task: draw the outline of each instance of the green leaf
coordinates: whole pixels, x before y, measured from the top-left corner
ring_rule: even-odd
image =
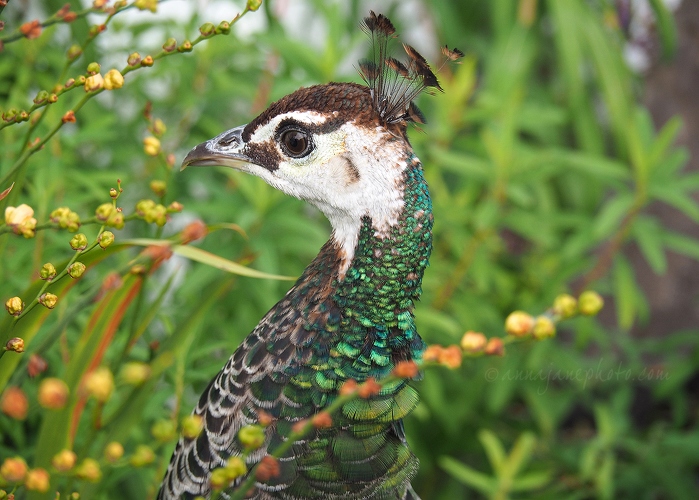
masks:
[[[618,322],[623,329],[628,329],[632,326],[638,311],[636,298],[637,294],[638,286],[635,281],[633,269],[624,256],[619,255],[615,258],[613,270],[613,279]]]
[[[651,268],[658,275],[663,274],[667,268],[667,262],[663,246],[663,240],[660,228],[655,219],[647,217],[638,217],[633,224],[632,231],[641,252]]]
[[[634,196],[630,193],[624,193],[617,196],[604,205],[601,210],[594,223],[593,229],[593,233],[595,240],[603,240],[612,234],[619,226],[624,217],[629,213],[634,203]]]
[[[504,447],[496,435],[492,432],[486,429],[482,429],[478,434],[478,438],[485,450],[492,468],[496,471],[496,475],[500,474],[505,463],[506,457],[506,452]]]
[[[663,236],[663,241],[668,248],[676,252],[694,259],[699,260],[699,239],[694,238],[680,233],[669,232],[665,232]]]
[[[453,477],[462,483],[475,489],[487,495],[494,493],[497,487],[495,479],[464,464],[448,456],[444,456],[439,458],[439,465]]]
[[[678,45],[678,37],[676,25],[672,14],[667,8],[665,4],[662,0],[649,0],[656,17],[656,25],[659,31],[662,48],[663,56],[666,60],[670,59],[676,53]]]
[[[270,274],[255,270],[193,246],[185,245],[178,245],[166,240],[162,240],[141,238],[120,241],[120,244],[124,245],[149,246],[169,246],[173,253],[187,258],[231,273],[254,278],[278,280],[295,280],[296,278],[287,276]]]

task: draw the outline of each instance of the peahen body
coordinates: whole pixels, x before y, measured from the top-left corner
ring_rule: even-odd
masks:
[[[194,412],[204,418],[204,431],[194,439],[180,438],[158,495],[160,499],[191,498],[210,495],[210,472],[243,450],[236,436],[242,426],[258,422],[262,414],[272,416],[264,445],[246,458],[251,465],[258,462],[289,436],[295,423],[313,417],[336,398],[343,382],[385,378],[399,361],[420,359],[424,346],[414,324],[413,308],[421,293],[421,282],[431,251],[432,210],[422,167],[407,138],[407,122],[424,120],[412,101],[423,89],[440,87],[426,62],[413,48],[405,46],[409,59],[406,66],[387,56],[387,43],[395,34],[389,19],[372,12],[362,25],[374,42],[374,60],[360,62],[360,71],[367,84],[335,83],[303,88],[274,103],[249,124],[228,131],[192,149],[182,165],[224,165],[256,175],[281,191],[314,204],[330,219],[333,234],[290,291],[264,317],[205,390]],[[314,429],[311,435],[295,444],[279,461],[280,474],[265,481],[257,480],[249,499],[417,499],[409,484],[419,466],[406,441],[401,419],[417,405],[418,395],[406,380],[385,385],[377,396],[349,401],[333,417],[331,427]],[[447,51],[447,57],[455,58],[459,51]]]

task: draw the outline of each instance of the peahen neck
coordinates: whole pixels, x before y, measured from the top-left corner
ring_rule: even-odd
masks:
[[[432,246],[431,233],[433,220],[431,202],[420,161],[412,155],[406,161],[401,189],[403,200],[402,209],[396,221],[388,231],[377,232],[370,217],[363,217],[351,263],[343,270],[342,253],[331,238],[286,297],[303,296],[308,307],[301,308],[305,327],[316,364],[319,385],[330,388],[344,379],[363,380],[370,376],[384,377],[399,360],[420,359],[425,346],[417,333],[414,321],[413,308],[420,295],[423,274],[427,266]]]

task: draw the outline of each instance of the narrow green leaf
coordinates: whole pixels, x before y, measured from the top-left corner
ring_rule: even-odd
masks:
[[[671,58],[676,52],[678,45],[678,37],[676,25],[673,16],[662,0],[649,0],[656,17],[656,23],[660,36],[662,47],[663,56],[666,60]]]
[[[638,287],[635,281],[633,269],[624,256],[618,255],[614,262],[613,273],[613,277],[617,315],[619,325],[624,329],[628,329],[632,326],[638,311],[636,298]]]
[[[661,275],[667,270],[667,261],[663,247],[663,242],[660,228],[655,220],[647,217],[640,217],[633,223],[633,234],[641,252],[651,268],[656,274]]]
[[[539,489],[545,486],[551,481],[553,474],[553,470],[546,470],[542,471],[531,472],[520,476],[513,480],[511,487],[511,491],[526,491]]]
[[[518,438],[508,456],[502,468],[502,476],[510,483],[525,466],[531,458],[536,445],[536,436],[531,432],[523,432]]]
[[[260,271],[255,270],[193,246],[185,245],[178,245],[166,240],[140,238],[121,241],[120,244],[125,245],[146,246],[170,246],[171,250],[176,254],[187,258],[231,273],[254,278],[280,280],[295,280],[296,278],[287,276],[270,274]]]
[[[458,481],[479,491],[486,495],[490,495],[494,493],[496,489],[496,483],[495,479],[460,462],[448,456],[444,456],[439,459],[439,463],[442,468]]]
[[[492,432],[486,429],[482,429],[478,434],[478,438],[485,450],[492,468],[496,471],[496,475],[500,474],[506,459],[506,452],[504,447],[497,436]]]
[[[665,232],[663,236],[663,240],[667,248],[686,256],[699,260],[699,239],[694,238],[680,233],[669,232]]]
[[[619,225],[624,217],[630,210],[634,202],[634,196],[630,193],[624,193],[613,198],[603,206],[594,223],[593,229],[593,233],[595,240],[601,240],[605,239],[613,233]]]

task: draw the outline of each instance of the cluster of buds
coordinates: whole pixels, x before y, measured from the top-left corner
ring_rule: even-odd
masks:
[[[146,199],[139,201],[136,205],[136,212],[138,216],[142,218],[148,223],[155,223],[159,226],[163,226],[167,221],[168,208],[161,204],[156,204],[155,201]]]
[[[259,481],[264,482],[268,481],[273,478],[279,476],[281,471],[279,463],[277,459],[269,455],[265,455],[259,463],[255,471],[255,478]]]
[[[356,394],[363,399],[367,399],[380,393],[381,389],[381,385],[372,377],[368,377],[364,383],[360,384],[355,379],[350,379],[344,382],[340,388],[339,391],[340,396],[347,396]]]
[[[462,352],[459,346],[451,345],[446,347],[434,344],[427,347],[423,354],[423,361],[428,362],[435,362],[448,368],[455,369],[461,366],[462,358]]]
[[[50,217],[51,222],[58,224],[60,228],[66,229],[71,232],[76,232],[80,226],[80,219],[78,214],[72,211],[67,207],[59,207],[51,212]]]
[[[19,31],[28,39],[34,39],[38,38],[41,34],[43,28],[39,20],[32,20],[21,25]]]
[[[96,218],[107,226],[116,228],[117,229],[123,229],[125,222],[121,209],[115,207],[113,203],[103,203],[97,207],[95,214]],[[118,194],[114,188],[113,190],[115,193],[113,197],[114,198],[118,197]],[[110,197],[112,194],[112,190],[110,190]]]
[[[246,474],[247,472],[247,467],[244,460],[241,457],[235,456],[229,459],[224,467],[221,467],[213,470],[210,479],[211,488],[216,491],[220,491],[226,488],[236,479]]]
[[[147,136],[143,141],[145,154],[149,156],[156,156],[160,153],[161,149],[161,144],[159,139],[153,136]]]
[[[19,110],[15,108],[11,108],[1,114],[0,118],[7,123],[20,123],[25,121],[29,119],[29,113],[24,110]]]
[[[55,16],[56,18],[68,23],[73,22],[77,17],[77,13],[70,11],[70,4],[66,4],[56,12]]]
[[[33,238],[35,235],[35,229],[38,221],[33,217],[34,211],[31,207],[25,204],[22,204],[17,207],[7,207],[5,211],[5,222],[12,230],[16,234],[24,236],[26,238]]]
[[[531,336],[536,339],[539,340],[555,336],[556,332],[555,324],[552,318],[547,315],[542,315],[535,317],[523,311],[513,311],[507,318],[505,322],[505,329],[508,334],[519,338]]]
[[[45,90],[40,90],[37,94],[33,101],[36,106],[40,106],[46,104],[52,104],[58,101],[58,96],[54,93],[50,93]]]
[[[148,10],[154,13],[157,11],[157,0],[136,0],[133,5],[140,10]]]

